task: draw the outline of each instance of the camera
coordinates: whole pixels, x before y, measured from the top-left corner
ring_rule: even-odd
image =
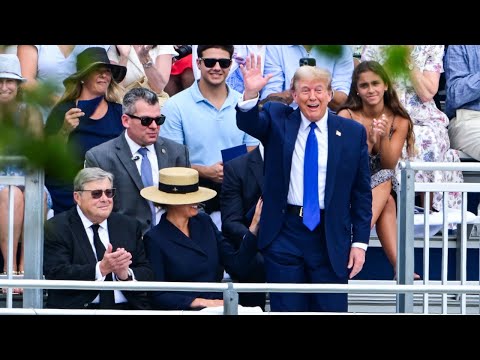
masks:
[[[192,53],[192,46],[190,45],[181,45],[177,47],[174,48],[179,55],[173,58],[176,60],[178,60]]]
[[[307,65],[310,66],[316,66],[316,60],[313,58],[301,58],[299,61],[299,67]]]

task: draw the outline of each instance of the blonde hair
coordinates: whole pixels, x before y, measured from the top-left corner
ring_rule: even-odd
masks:
[[[291,84],[290,88],[293,92],[295,89],[295,87],[298,82],[304,80],[318,80],[325,81],[327,85],[327,90],[332,90],[331,86],[332,76],[330,72],[326,69],[320,68],[316,66],[310,66],[306,65],[298,68],[295,73],[291,80]]]
[[[67,101],[73,101],[79,98],[81,93],[82,88],[81,79],[77,79],[74,81],[70,81],[65,84],[65,91],[61,98],[58,100],[57,104]],[[116,83],[114,79],[112,78],[105,95],[105,99],[110,102],[121,103],[120,94],[120,86]]]

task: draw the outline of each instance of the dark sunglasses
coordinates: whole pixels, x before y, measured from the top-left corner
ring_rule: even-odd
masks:
[[[224,69],[229,67],[231,64],[232,60],[230,59],[220,58],[222,59],[212,58],[200,58],[204,63],[204,65],[208,68],[213,68],[217,62],[219,63],[220,67]]]
[[[107,198],[112,198],[114,197],[116,192],[116,188],[110,188],[112,189],[100,190],[101,189],[95,190],[75,190],[79,192],[82,191],[88,191],[91,193],[91,197],[94,199],[98,199],[102,197],[102,195],[104,192]]]
[[[132,118],[140,120],[142,125],[145,126],[150,126],[153,121],[158,125],[162,125],[165,121],[166,117],[165,115],[161,115],[157,117],[154,118],[146,116],[140,117],[135,115],[129,114],[125,114],[128,116]]]

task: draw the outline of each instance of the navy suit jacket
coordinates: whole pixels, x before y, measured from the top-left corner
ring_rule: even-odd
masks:
[[[44,260],[44,270],[45,278],[51,280],[95,280],[95,268],[97,261],[96,257],[88,238],[76,206],[55,216],[45,223]],[[109,239],[114,251],[120,247],[124,248],[132,254],[132,263],[130,267],[134,273],[136,281],[153,281],[153,272],[146,258],[143,243],[140,223],[133,218],[128,216],[112,212],[108,219],[108,225]],[[85,308],[99,294],[99,290],[48,290],[47,308]],[[149,309],[150,305],[146,292],[132,291],[124,291],[123,294],[134,309]]]
[[[248,233],[238,251],[226,240],[211,219],[206,213],[201,213],[189,219],[189,225],[190,237],[188,237],[167,219],[167,214],[163,215],[159,223],[144,235],[144,242],[147,256],[154,271],[155,281],[184,282],[218,282],[222,280],[224,267],[231,274],[238,276],[244,276],[252,261],[256,261],[257,246],[254,234]],[[190,292],[184,291],[176,292],[158,291],[152,293],[153,300],[152,305],[158,309],[176,309],[191,310],[190,305],[195,298],[219,299],[223,296],[221,292]]]
[[[224,178],[222,184],[222,190],[220,194],[220,200],[222,223],[222,233],[238,248],[253,218],[257,202],[262,193],[263,181],[263,160],[258,147],[247,153],[229,161],[224,164]]]
[[[328,113],[328,147],[327,170],[325,190],[325,235],[329,258],[333,268],[339,277],[346,277],[348,258],[352,241],[368,244],[370,233],[370,226],[372,214],[372,198],[370,184],[370,175],[366,134],[364,126],[350,119],[344,118]],[[265,104],[260,113],[257,105],[246,113],[237,108],[237,124],[240,129],[260,140],[265,148],[264,155],[265,173],[263,199],[264,200],[258,241],[260,249],[265,249],[279,233],[286,218],[287,197],[289,188],[292,157],[301,121],[300,108],[295,109],[280,103],[270,102]]]

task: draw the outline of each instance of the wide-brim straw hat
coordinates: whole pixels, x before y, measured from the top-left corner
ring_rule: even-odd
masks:
[[[169,205],[183,205],[199,203],[211,199],[216,196],[217,192],[211,189],[199,186],[199,175],[197,170],[191,168],[179,167],[172,167],[168,168],[164,168],[159,171],[159,183],[158,187],[153,186],[142,189],[140,193],[142,197],[155,203]]]
[[[23,82],[27,81],[27,79],[21,76],[21,67],[20,62],[18,58],[15,54],[0,54],[0,78],[11,79],[17,80]]]
[[[89,47],[77,55],[76,64],[77,72],[69,76],[63,81],[64,85],[70,82],[76,82],[85,78],[91,71],[100,66],[106,66],[111,70],[113,79],[118,83],[122,81],[125,77],[127,70],[125,66],[115,64],[111,64],[106,51],[103,47]]]

